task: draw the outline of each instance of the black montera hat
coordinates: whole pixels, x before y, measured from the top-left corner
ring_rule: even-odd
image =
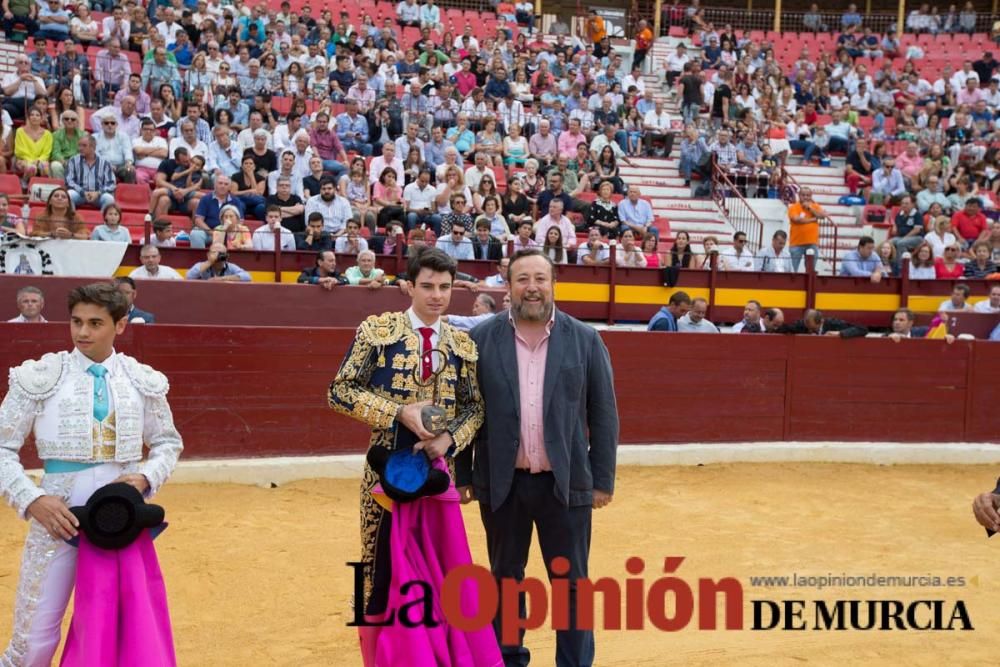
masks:
[[[69,508],[80,522],[80,530],[92,544],[103,549],[112,550],[122,549],[132,543],[144,529],[157,527],[163,524],[165,515],[162,507],[146,503],[141,493],[131,485],[119,482],[106,485],[96,490],[87,501],[85,505]]]

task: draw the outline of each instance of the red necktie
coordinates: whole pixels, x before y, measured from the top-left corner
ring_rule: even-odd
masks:
[[[418,330],[422,337],[422,379],[426,380],[431,377],[433,370],[433,357],[431,353],[432,347],[432,337],[434,330],[429,327],[420,327]]]

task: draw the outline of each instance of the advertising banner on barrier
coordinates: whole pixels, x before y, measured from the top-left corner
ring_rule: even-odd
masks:
[[[0,237],[0,274],[11,275],[44,275],[67,276],[112,277],[120,263],[129,244],[121,242],[29,238],[10,233]]]

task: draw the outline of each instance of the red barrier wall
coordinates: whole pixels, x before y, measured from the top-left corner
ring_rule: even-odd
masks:
[[[1000,344],[960,341],[950,346],[940,341],[841,340],[803,336],[722,336],[604,332],[614,368],[623,443],[664,443],[804,440],[975,441],[1000,442],[1000,384]],[[170,402],[187,447],[186,458],[327,454],[364,451],[368,429],[326,408],[325,393],[353,336],[353,329],[313,329],[171,326],[129,327],[117,347],[166,373],[171,381]],[[64,324],[30,325],[0,324],[0,335],[7,343],[0,352],[0,368],[68,346],[68,330]]]

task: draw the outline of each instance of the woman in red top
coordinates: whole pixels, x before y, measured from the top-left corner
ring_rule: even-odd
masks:
[[[948,245],[944,250],[944,256],[935,259],[935,271],[937,279],[957,279],[963,277],[964,273],[964,266],[958,260],[960,250],[957,244]]]

